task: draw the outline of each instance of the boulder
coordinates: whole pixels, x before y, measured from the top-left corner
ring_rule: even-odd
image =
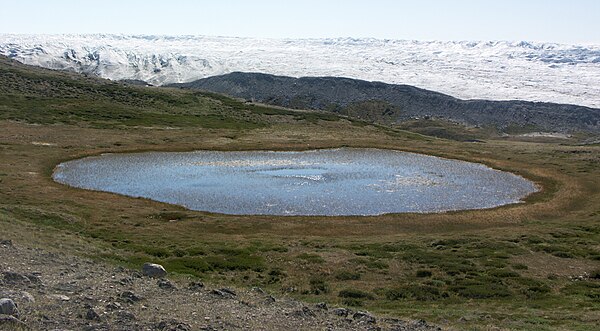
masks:
[[[8,315],[18,317],[18,311],[17,306],[14,302],[13,300],[7,298],[4,298],[0,299],[0,314]]]
[[[350,310],[345,308],[334,308],[332,311],[335,315],[343,317],[347,317],[350,312]]]
[[[188,289],[194,291],[200,290],[200,289],[204,288],[204,284],[201,282],[197,282],[193,281],[188,284]]]
[[[372,324],[376,323],[376,320],[374,316],[367,312],[357,311],[359,312],[354,313],[353,318],[355,320],[361,321],[370,324]]]
[[[235,293],[235,292],[225,288],[221,289],[213,289],[210,293],[217,296],[224,298],[232,298],[237,295]]]
[[[131,291],[125,291],[121,293],[120,294],[119,296],[121,300],[128,303],[132,303],[137,302],[142,300],[143,298],[137,295]]]
[[[159,288],[167,290],[176,290],[176,288],[169,280],[165,279],[161,279],[159,280],[158,280],[157,284]]]
[[[323,310],[328,310],[328,306],[327,305],[325,302],[320,302],[315,305],[316,307],[317,308]]]
[[[176,320],[177,319],[169,319],[167,320],[163,320],[158,323],[155,325],[155,329],[163,331],[191,331],[192,329],[190,325]],[[213,329],[211,328],[206,328],[209,329]]]
[[[57,294],[51,294],[46,296],[50,299],[51,299],[59,301],[64,301],[62,302],[70,301],[70,297],[66,296],[67,295]]]
[[[145,263],[142,268],[142,273],[146,276],[157,278],[161,278],[166,276],[168,274],[167,273],[163,266],[158,264],[150,263]]]
[[[12,272],[3,272],[3,278],[6,283],[13,284],[26,284],[31,282],[31,280],[26,276],[18,273]]]
[[[301,310],[298,310],[292,313],[292,316],[303,318],[315,317],[316,316],[315,314],[309,307],[303,306]]]
[[[85,317],[87,320],[100,321],[101,318],[100,317],[98,313],[92,308],[88,308],[87,312]]]

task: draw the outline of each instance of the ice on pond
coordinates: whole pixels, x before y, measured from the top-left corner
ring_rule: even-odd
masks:
[[[424,155],[389,150],[341,148],[298,152],[251,151],[235,152],[200,151],[183,153],[156,152],[125,154],[107,154],[62,163],[57,167],[53,176],[56,181],[75,187],[105,191],[181,205],[189,209],[229,214],[270,215],[372,215],[407,212],[436,212],[456,210],[489,208],[517,202],[537,189],[533,183],[513,174],[492,169],[484,165]]]

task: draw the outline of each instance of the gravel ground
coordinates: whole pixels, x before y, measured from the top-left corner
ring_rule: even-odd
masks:
[[[206,286],[197,280],[180,278],[176,280],[151,278],[142,275],[141,271],[125,269],[62,253],[51,252],[43,249],[27,247],[8,240],[0,240],[0,298],[12,299],[18,308],[17,316],[0,315],[0,330],[280,330],[284,329],[297,330],[440,330],[422,321],[406,321],[379,317],[366,312],[330,307],[324,304],[310,305],[288,298],[273,297],[260,288],[238,289]]]

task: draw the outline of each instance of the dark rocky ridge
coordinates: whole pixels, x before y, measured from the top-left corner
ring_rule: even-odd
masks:
[[[326,110],[383,124],[394,124],[411,119],[431,117],[474,126],[491,126],[503,130],[512,127],[524,128],[529,131],[582,132],[600,133],[600,109],[574,105],[538,102],[518,101],[461,100],[444,94],[407,85],[397,85],[336,77],[307,77],[297,78],[257,73],[234,73],[202,79],[190,83],[172,84],[168,86],[203,90],[225,94],[258,102],[292,108]]]

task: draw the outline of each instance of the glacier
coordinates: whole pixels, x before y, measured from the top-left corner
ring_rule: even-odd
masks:
[[[359,38],[295,39],[275,39],[199,36],[112,35],[107,34],[73,35],[28,35],[0,34],[0,53],[24,63],[54,69],[73,71],[115,80],[131,79],[142,80],[155,85],[189,82],[198,79],[237,71],[256,72],[296,77],[307,76],[337,76],[396,84],[406,84],[440,92],[464,99],[520,100],[565,103],[600,108],[600,45],[573,45],[516,41],[420,41]]]

